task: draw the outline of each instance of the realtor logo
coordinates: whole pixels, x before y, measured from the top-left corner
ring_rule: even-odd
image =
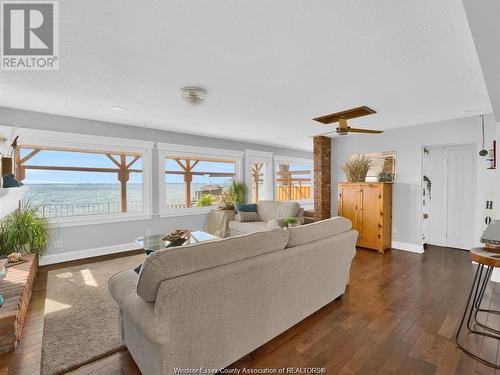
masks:
[[[1,46],[1,70],[58,70],[58,1],[26,1],[2,0],[1,5],[1,27],[2,31]]]

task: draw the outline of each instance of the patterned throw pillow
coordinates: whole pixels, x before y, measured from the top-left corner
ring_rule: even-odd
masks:
[[[257,213],[258,212],[250,212],[240,211],[238,212],[239,216],[239,221],[242,222],[256,222],[260,221],[260,219]]]

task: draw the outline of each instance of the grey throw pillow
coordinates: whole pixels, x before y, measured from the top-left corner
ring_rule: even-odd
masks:
[[[239,216],[239,221],[242,222],[256,222],[260,221],[260,219],[257,213],[258,212],[250,212],[240,211],[238,212]]]

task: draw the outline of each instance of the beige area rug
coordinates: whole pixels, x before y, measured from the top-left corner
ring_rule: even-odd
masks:
[[[47,375],[60,374],[117,350],[124,345],[119,333],[118,320],[118,308],[108,291],[107,284],[110,277],[123,270],[134,268],[143,261],[145,254],[132,256],[60,269],[49,272],[47,278],[47,290],[45,308],[41,375]]]

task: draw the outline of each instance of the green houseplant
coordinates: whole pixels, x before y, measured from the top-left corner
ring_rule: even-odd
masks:
[[[298,221],[296,217],[290,216],[285,218],[282,221],[283,225],[288,227],[292,227],[297,225],[298,223]]]
[[[201,207],[212,206],[214,202],[214,199],[212,195],[208,194],[202,194],[197,200],[196,207]]]
[[[219,206],[221,209],[230,210],[234,210],[236,204],[242,204],[246,202],[247,198],[247,187],[244,183],[237,180],[233,178],[226,187],[223,192],[221,196],[221,200]]]
[[[20,209],[5,217],[0,224],[0,254],[5,255],[17,252],[21,253],[25,252],[30,254],[43,255],[48,244],[47,224],[46,220],[38,215],[39,207],[33,200],[33,197],[26,197],[21,203]]]

